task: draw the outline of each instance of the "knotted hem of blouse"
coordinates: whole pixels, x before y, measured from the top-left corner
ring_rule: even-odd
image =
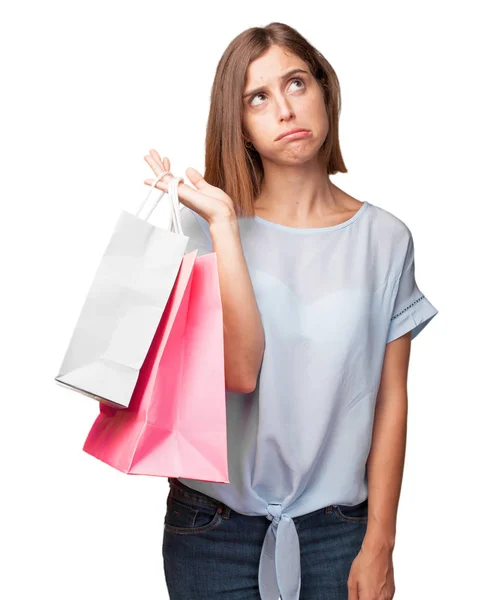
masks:
[[[267,505],[268,514],[266,518],[272,522],[268,529],[263,543],[259,567],[258,582],[262,600],[279,600],[280,596],[285,600],[299,600],[301,584],[300,549],[298,534],[293,519],[287,514],[282,512],[282,504],[271,503]]]

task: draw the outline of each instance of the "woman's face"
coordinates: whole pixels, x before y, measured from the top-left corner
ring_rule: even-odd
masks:
[[[304,61],[278,46],[271,46],[265,54],[251,63],[248,68],[243,100],[243,128],[245,137],[249,139],[262,158],[279,164],[292,165],[301,164],[313,158],[321,147],[327,136],[329,124],[324,102],[323,92]],[[297,139],[285,138],[275,140],[279,135],[294,128],[302,128],[311,131],[310,136]],[[287,72],[295,69],[299,70],[287,76]],[[263,91],[249,92],[262,87]]]

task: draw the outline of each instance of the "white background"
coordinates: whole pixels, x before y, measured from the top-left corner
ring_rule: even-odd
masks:
[[[203,173],[204,138],[213,73],[227,44],[244,29],[280,20],[296,28],[329,59],[342,84],[341,147],[349,173],[333,176],[333,181],[354,197],[377,204],[401,218],[412,231],[415,243],[417,284],[440,313],[412,345],[409,385],[408,444],[394,555],[396,600],[422,600],[488,598],[493,594],[493,504],[490,484],[493,477],[494,356],[493,259],[494,148],[493,37],[487,2],[424,1],[406,2],[250,2],[242,4],[146,1],[18,2],[3,7],[0,20],[1,80],[1,247],[2,457],[0,597],[10,600],[44,598],[54,600],[167,599],[161,554],[167,479],[123,475],[83,452],[81,447],[99,409],[94,400],[59,387],[54,381],[88,289],[121,208],[135,212],[148,190],[143,179],[154,176],[143,158],[152,147],[170,158],[176,176],[191,165]]]

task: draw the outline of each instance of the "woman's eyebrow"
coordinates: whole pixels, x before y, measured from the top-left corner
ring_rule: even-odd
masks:
[[[306,73],[307,75],[307,71],[303,69],[299,68],[295,68],[283,74],[280,78],[280,80],[283,80],[287,78],[296,73]],[[260,92],[265,90],[267,88],[264,86],[257,88],[243,94],[242,98],[256,94],[260,93]]]

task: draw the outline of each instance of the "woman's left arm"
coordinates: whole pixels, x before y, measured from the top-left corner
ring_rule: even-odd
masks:
[[[395,543],[397,511],[403,475],[406,445],[408,400],[407,391],[407,380],[411,343],[411,331],[386,345],[380,384],[377,396],[371,446],[367,462],[368,488],[368,527],[363,544],[370,546],[384,544],[393,550]]]
[[[393,571],[392,554],[395,544],[397,511],[403,475],[406,443],[407,421],[407,380],[411,343],[411,331],[387,344],[386,348],[379,390],[377,396],[371,446],[367,462],[368,494],[368,519],[367,528],[362,547],[351,568],[348,584],[349,590],[349,600],[356,600],[360,597],[381,600],[392,598],[395,592]]]

